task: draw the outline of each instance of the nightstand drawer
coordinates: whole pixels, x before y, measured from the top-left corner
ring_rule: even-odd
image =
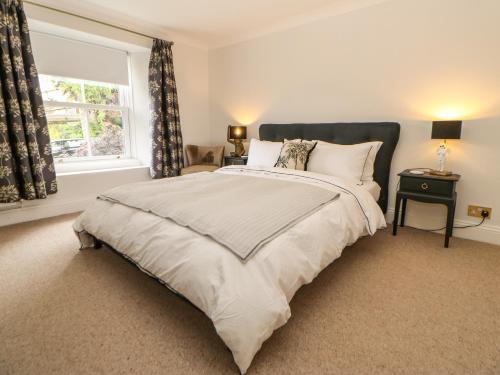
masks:
[[[419,178],[407,177],[401,177],[400,184],[400,190],[402,191],[419,193],[432,195],[451,196],[453,193],[454,185],[452,182],[432,179]]]

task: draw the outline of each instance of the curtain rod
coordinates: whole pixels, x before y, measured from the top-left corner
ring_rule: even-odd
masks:
[[[36,3],[28,0],[24,0],[23,2],[34,6],[46,9],[67,15],[73,16],[81,19],[99,24],[103,25],[137,35],[151,39],[160,39],[155,37],[135,31],[122,27],[88,17],[80,15],[67,11],[52,7]],[[168,42],[173,45],[173,42]]]

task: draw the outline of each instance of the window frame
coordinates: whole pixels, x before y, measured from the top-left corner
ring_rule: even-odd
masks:
[[[44,108],[57,108],[65,107],[78,109],[82,111],[82,130],[84,133],[84,138],[91,137],[88,133],[89,111],[94,110],[103,110],[121,112],[123,128],[123,139],[124,151],[123,155],[107,155],[93,156],[71,157],[58,157],[54,156],[54,162],[57,164],[98,161],[103,160],[130,159],[132,156],[132,146],[130,117],[131,117],[132,90],[130,85],[126,86],[112,83],[119,88],[120,105],[112,104],[94,104],[78,102],[71,102],[48,100],[43,100]],[[40,74],[46,77],[63,81],[72,82],[78,81],[81,85],[82,91],[82,99],[85,100],[84,88],[86,84],[111,84],[106,82],[98,82],[75,78],[58,76],[47,74]],[[87,150],[91,152],[90,143]]]

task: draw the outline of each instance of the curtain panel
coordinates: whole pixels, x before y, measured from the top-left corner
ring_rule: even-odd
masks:
[[[172,43],[162,40],[154,39],[149,66],[149,88],[151,103],[152,141],[152,158],[151,173],[153,178],[158,178],[178,176],[184,165],[183,150],[183,146],[177,92],[174,71],[172,49],[171,50]]]
[[[46,198],[48,194],[57,193],[57,185],[48,129],[38,77],[32,52],[27,21],[23,8],[22,0],[0,0],[0,203],[16,202],[22,199],[30,200]]]

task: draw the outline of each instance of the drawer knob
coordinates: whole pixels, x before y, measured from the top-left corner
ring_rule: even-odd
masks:
[[[424,183],[421,184],[421,188],[424,190],[426,190],[430,187],[429,186],[428,184],[424,182]]]

